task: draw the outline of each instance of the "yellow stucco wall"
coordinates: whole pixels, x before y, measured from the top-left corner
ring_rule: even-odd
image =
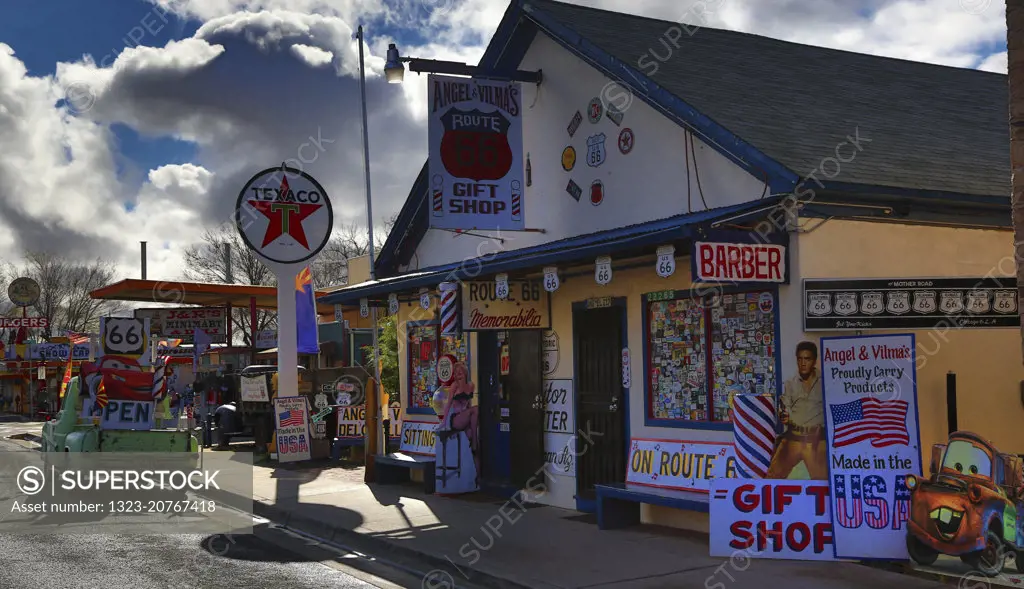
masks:
[[[950,371],[957,373],[958,426],[991,439],[1002,452],[1024,453],[1024,413],[1019,384],[1024,378],[1019,330],[1015,328],[999,329],[899,330],[916,333],[918,402],[924,469],[926,473],[931,444],[944,443],[947,433],[946,404],[946,374]],[[817,230],[799,236],[799,267],[802,278],[898,278],[1014,276],[1013,233],[1001,231],[884,224],[849,221],[829,221]],[[806,334],[810,338],[844,334],[815,332]]]

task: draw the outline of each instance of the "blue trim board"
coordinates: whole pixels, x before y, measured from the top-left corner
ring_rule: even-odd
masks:
[[[652,417],[652,404],[653,398],[650,383],[651,356],[650,351],[650,319],[649,306],[652,293],[644,293],[641,298],[641,312],[643,324],[644,408],[644,422],[646,426],[693,430],[732,431],[733,427],[732,422],[699,421],[678,419],[661,419]],[[700,285],[704,289],[709,289],[708,294],[698,295],[691,289],[673,289],[674,299],[712,296],[716,294],[729,294],[759,291],[771,293],[774,303],[774,333],[776,385],[774,395],[777,403],[782,388],[781,368],[781,355],[779,343],[780,320],[779,303],[779,289],[777,284],[761,283],[738,286],[714,286]],[[706,371],[709,376],[706,386],[710,408],[712,390],[710,376],[713,372],[711,364],[712,358],[710,352],[707,356],[708,365]],[[707,318],[708,307],[705,306],[705,345],[712,340],[711,323]]]
[[[360,298],[380,297],[401,290],[425,287],[436,287],[438,283],[447,280],[472,280],[484,275],[536,268],[546,265],[586,259],[611,254],[625,249],[656,246],[672,241],[686,239],[694,235],[693,227],[754,208],[763,208],[766,204],[763,199],[737,205],[676,216],[626,227],[593,233],[445,265],[428,268],[388,279],[342,289],[320,298],[318,302],[328,304],[356,304]]]
[[[586,425],[579,422],[578,367],[578,347],[575,341],[577,330],[577,311],[587,311],[587,300],[573,302],[571,306],[572,317],[573,359],[573,396],[575,429],[574,435],[578,435],[580,431],[587,432]],[[621,321],[620,344],[621,348],[629,348],[628,313],[628,296],[612,297],[610,307],[621,309]],[[623,399],[623,450],[627,467],[629,463],[629,443],[631,439],[630,422],[630,405],[629,388],[621,387]],[[576,509],[581,512],[592,513],[596,512],[597,506],[597,500],[579,499],[579,465],[577,461],[576,484],[576,492],[574,497],[576,501]]]

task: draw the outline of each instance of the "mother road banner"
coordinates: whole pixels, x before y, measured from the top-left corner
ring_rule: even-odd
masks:
[[[906,524],[910,516],[910,494],[905,483],[907,474],[921,475],[920,446],[916,390],[915,340],[912,334],[821,338],[822,382],[829,452],[835,556],[844,559],[907,559]]]

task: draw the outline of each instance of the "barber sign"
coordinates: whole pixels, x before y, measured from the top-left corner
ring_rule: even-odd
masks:
[[[782,245],[762,243],[695,242],[693,248],[693,274],[696,281],[730,283],[783,283],[787,281],[786,260],[786,247]]]

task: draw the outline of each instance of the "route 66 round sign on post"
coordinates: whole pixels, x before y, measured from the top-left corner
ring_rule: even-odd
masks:
[[[595,281],[600,285],[608,285],[611,281],[612,275],[611,258],[608,256],[597,257],[595,264]]]
[[[388,298],[388,310],[390,315],[396,315],[399,311],[399,304],[397,294],[391,293]]]
[[[544,267],[544,287],[547,292],[554,292],[560,287],[559,279],[556,267]]]
[[[669,277],[674,273],[676,268],[675,257],[675,247],[672,245],[666,245],[657,248],[657,261],[656,270],[659,277],[665,278]]]
[[[454,367],[457,360],[452,354],[444,354],[437,361],[437,375],[440,383],[444,386],[449,386],[454,381]]]
[[[298,362],[295,284],[297,275],[312,262],[328,243],[333,227],[333,208],[327,192],[312,176],[301,170],[282,165],[265,169],[253,176],[241,190],[236,201],[235,222],[239,234],[243,241],[277,277],[278,351],[277,364],[279,368],[278,398],[298,396]]]
[[[508,298],[509,292],[508,275],[503,273],[496,276],[496,297],[503,300]]]
[[[135,357],[142,357],[149,347],[149,336],[150,318],[138,319],[131,317],[102,317],[100,321],[100,347],[104,354]]]

